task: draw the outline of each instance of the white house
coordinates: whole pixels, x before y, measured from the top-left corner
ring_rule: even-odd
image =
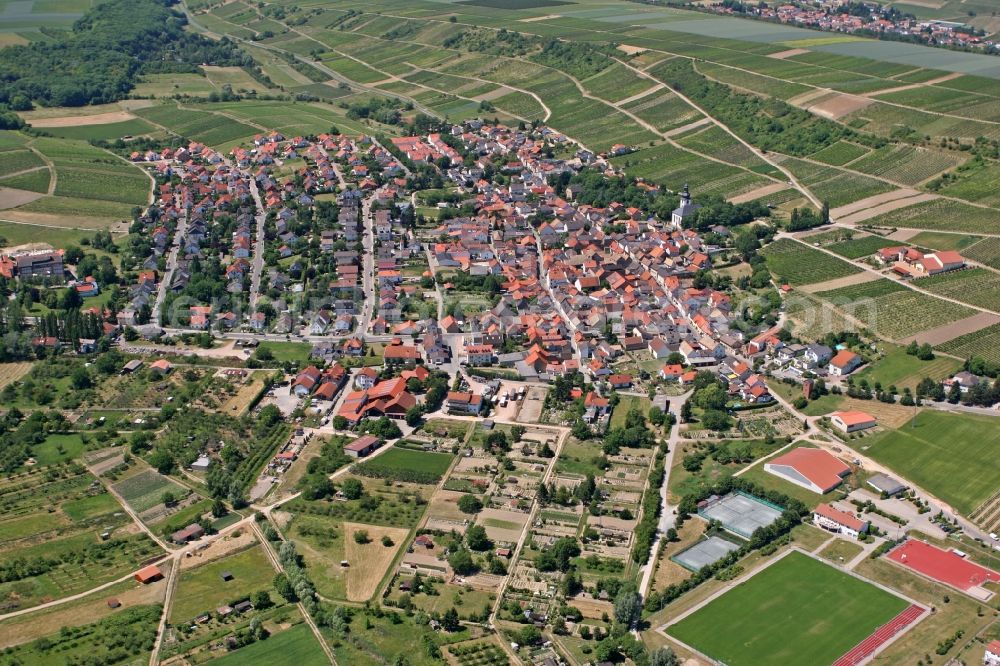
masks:
[[[993,640],[987,645],[983,662],[985,666],[1000,666],[1000,640]]]
[[[813,510],[813,522],[817,527],[855,539],[868,528],[868,522],[860,519],[850,513],[837,509],[826,503],[821,503]]]
[[[862,358],[858,355],[848,350],[841,350],[831,359],[828,368],[829,375],[840,376],[845,376],[849,374],[862,364]]]

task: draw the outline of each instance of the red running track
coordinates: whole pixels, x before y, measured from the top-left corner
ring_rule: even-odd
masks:
[[[908,539],[905,543],[893,550],[887,557],[897,563],[914,570],[921,574],[962,591],[978,586],[987,581],[1000,582],[1000,573],[972,562],[952,552],[915,539]]]
[[[916,605],[910,605],[908,608],[887,623],[883,625],[851,650],[834,662],[833,666],[854,666],[862,662],[869,657],[882,645],[904,630],[922,615],[924,609]]]

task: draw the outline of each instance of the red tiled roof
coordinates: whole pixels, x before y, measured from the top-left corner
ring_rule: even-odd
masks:
[[[793,469],[825,492],[840,484],[843,476],[850,472],[850,468],[837,458],[824,450],[803,447],[792,450],[768,462],[769,466],[787,466]]]
[[[860,520],[852,514],[835,508],[830,505],[825,503],[821,503],[813,510],[815,514],[833,521],[840,525],[847,527],[856,531],[860,531],[864,528],[866,521]]]

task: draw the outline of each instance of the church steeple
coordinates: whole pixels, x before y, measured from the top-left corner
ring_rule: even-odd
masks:
[[[686,182],[681,193],[680,202],[682,207],[690,203],[691,199],[689,191],[689,187]]]

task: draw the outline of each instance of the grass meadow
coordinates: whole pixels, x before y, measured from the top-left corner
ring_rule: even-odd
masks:
[[[1000,467],[996,463],[996,451],[1000,449],[1000,433],[991,417],[966,414],[954,414],[923,410],[909,423],[897,430],[890,430],[870,438],[866,454],[889,467],[954,507],[958,511],[967,515],[993,494],[1000,485]]]

